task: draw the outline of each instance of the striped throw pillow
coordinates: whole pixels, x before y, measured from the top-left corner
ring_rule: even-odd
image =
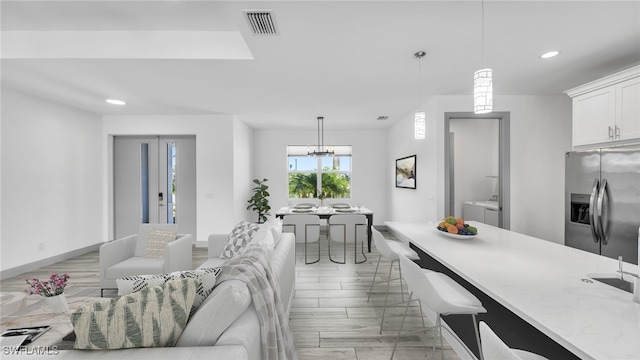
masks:
[[[160,286],[144,289],[138,292],[105,302],[97,302],[79,309],[71,314],[71,319],[76,337],[74,349],[113,349],[174,346],[182,333],[187,323],[190,309],[195,297],[198,281],[194,279],[171,280]]]

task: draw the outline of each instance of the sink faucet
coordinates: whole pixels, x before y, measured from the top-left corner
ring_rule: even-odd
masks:
[[[620,279],[623,280],[623,275],[628,275],[633,277],[633,301],[637,303],[640,303],[640,274],[636,274],[629,272],[623,270],[623,258],[624,257],[620,256],[618,257],[619,263],[619,270],[616,271],[620,274]]]

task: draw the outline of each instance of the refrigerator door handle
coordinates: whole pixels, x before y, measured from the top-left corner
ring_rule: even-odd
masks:
[[[599,188],[599,179],[595,179],[592,189],[590,197],[589,206],[589,217],[590,227],[592,235],[594,242],[599,243],[599,231],[597,227],[598,226],[596,210]]]
[[[599,191],[596,212],[598,224],[597,228],[599,232],[600,236],[600,240],[603,245],[607,245],[607,239],[602,218],[603,213],[604,199],[605,195],[607,194],[608,186],[607,180],[603,178]]]

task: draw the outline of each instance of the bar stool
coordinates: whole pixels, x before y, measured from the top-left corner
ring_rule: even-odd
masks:
[[[320,219],[318,215],[286,215],[283,219],[283,230],[287,228],[293,228],[293,232],[295,235],[296,243],[304,243],[305,264],[310,264],[317,263],[320,259],[320,246],[319,242],[320,230]],[[314,261],[309,261],[307,253],[307,244],[313,242],[318,242],[318,258]],[[285,232],[291,232],[290,230]]]
[[[404,302],[404,294],[402,278],[402,271],[399,262],[399,254],[402,254],[412,260],[419,260],[418,254],[412,249],[406,245],[400,242],[386,239],[383,236],[377,229],[372,228],[372,235],[376,248],[380,254],[373,277],[367,302],[369,302],[374,284],[378,284],[386,282],[387,286],[380,330],[380,334],[382,333],[385,316],[390,284],[391,281],[400,280],[400,284],[402,297],[402,301]],[[382,258],[391,261],[387,281],[375,282],[380,263]],[[398,263],[399,278],[391,279],[391,273],[394,262]],[[424,318],[423,320],[423,327],[424,325]]]
[[[424,303],[426,307],[436,313],[436,321],[435,330],[437,330],[440,340],[441,350],[443,346],[441,315],[462,314],[468,314],[472,315],[474,329],[480,355],[480,360],[484,359],[482,354],[476,319],[477,314],[487,312],[478,298],[445,274],[424,269],[403,255],[399,255],[400,266],[404,269],[404,277],[411,292],[409,302],[414,295]],[[391,358],[392,360],[404,325],[409,304],[407,304],[399,332],[398,333]],[[434,339],[432,353],[432,359],[435,359],[435,350],[436,344]],[[442,349],[442,357],[444,357],[444,352]]]
[[[482,353],[485,359],[498,360],[549,360],[546,358],[541,356],[527,351],[516,349],[512,349],[507,346],[492,330],[485,322],[481,321],[479,324],[480,338],[481,336]]]
[[[367,234],[367,220],[365,215],[331,215],[327,221],[330,239],[329,242],[329,257],[332,262],[340,264],[346,264],[346,245],[348,240],[353,239],[355,247],[354,252],[354,260],[356,264],[366,262],[367,258],[364,252],[364,244]],[[331,241],[343,242],[344,250],[344,261],[340,262],[335,260],[331,257]],[[362,261],[358,261],[357,254],[357,244],[359,239],[361,242],[361,252],[364,258]]]

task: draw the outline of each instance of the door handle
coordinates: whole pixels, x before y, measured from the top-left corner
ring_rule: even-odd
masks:
[[[599,232],[597,228],[596,215],[596,204],[598,196],[599,184],[599,180],[595,178],[590,197],[589,206],[589,219],[590,227],[592,235],[594,242],[599,242]]]
[[[615,129],[615,138],[618,140],[620,140],[620,126],[619,128],[616,124]]]
[[[596,211],[597,209],[597,218],[600,235],[601,242],[603,245],[607,245],[607,238],[602,219],[604,201],[604,197],[607,192],[608,184],[606,179],[603,179],[601,185],[598,197],[597,206]]]
[[[608,134],[609,140],[613,140],[614,138],[614,134],[613,130],[611,126],[608,126]]]

